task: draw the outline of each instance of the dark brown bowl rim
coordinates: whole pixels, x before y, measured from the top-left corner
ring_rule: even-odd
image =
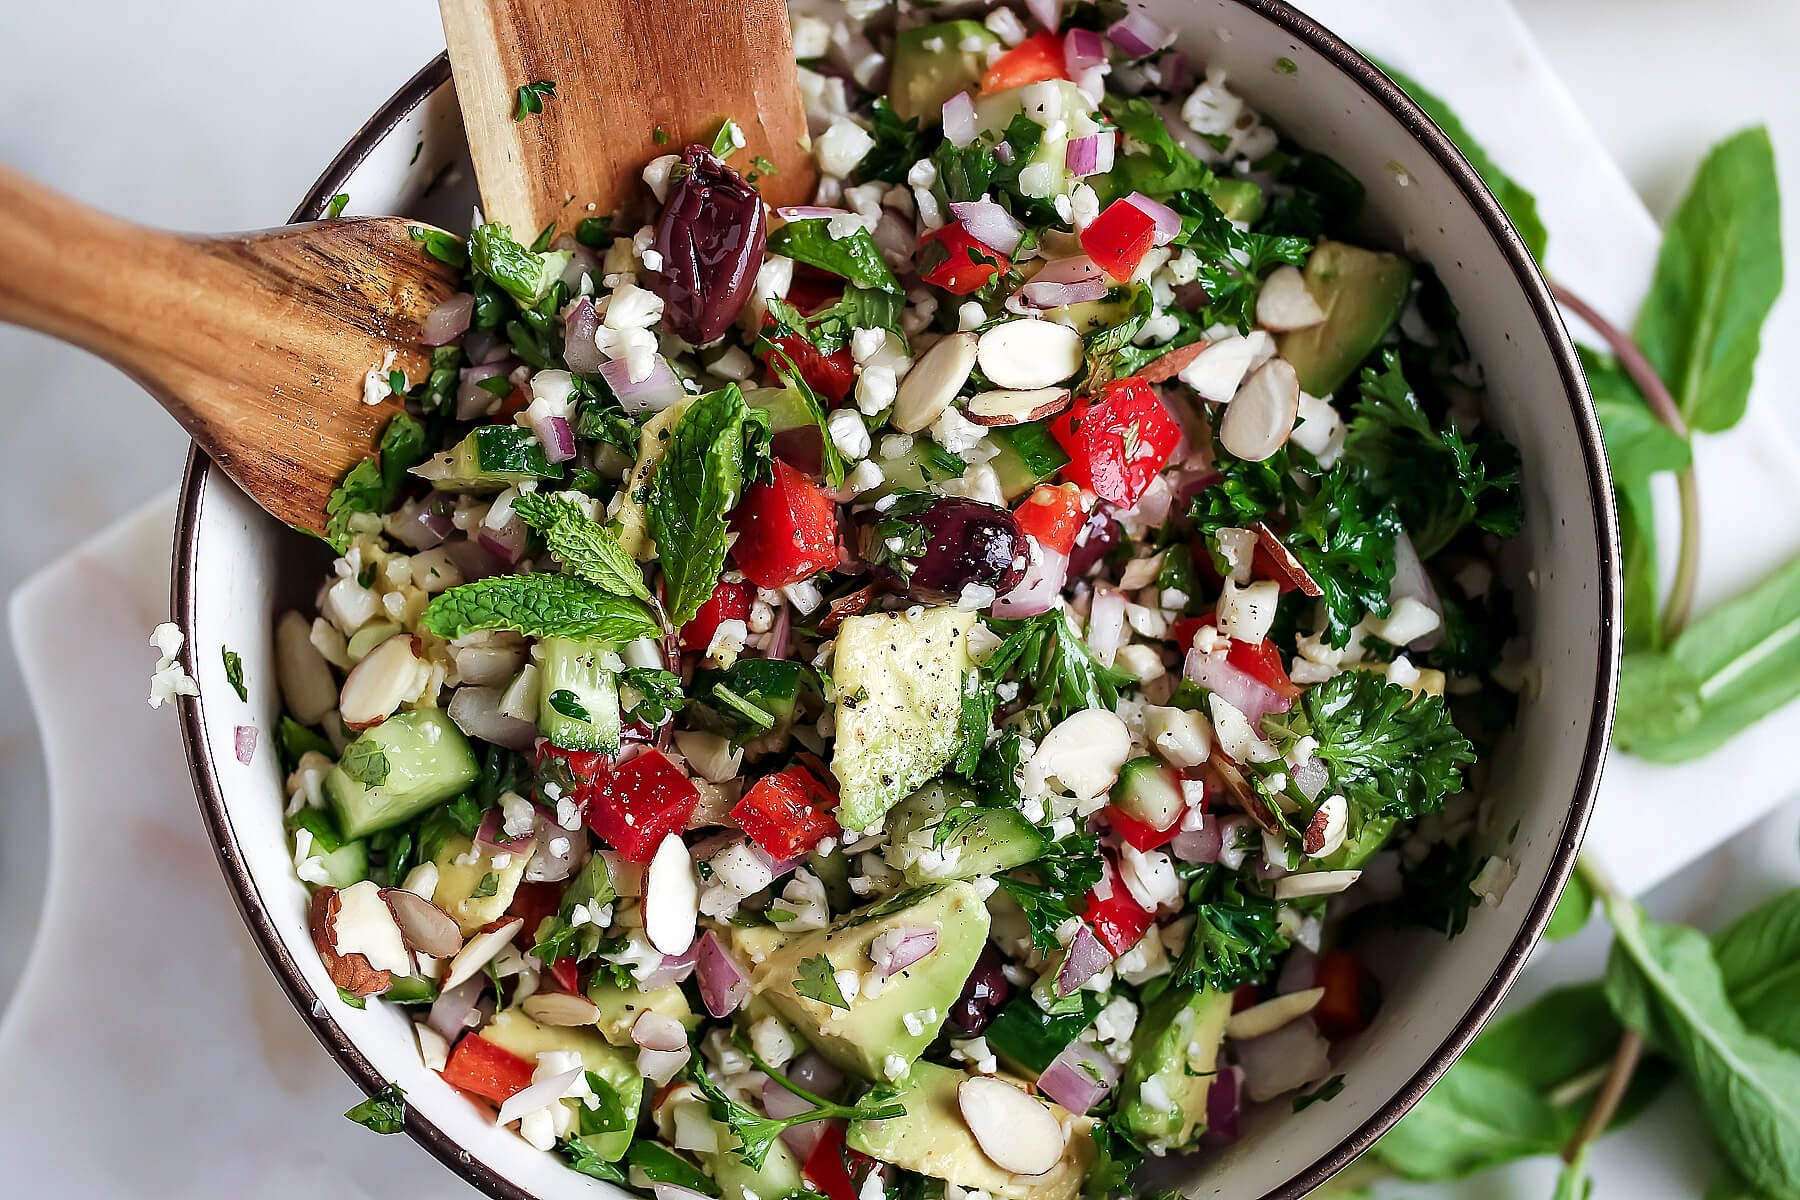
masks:
[[[1594,805],[1611,729],[1620,656],[1619,553],[1613,497],[1600,429],[1577,355],[1534,258],[1474,168],[1420,108],[1372,62],[1313,20],[1279,0],[1236,0],[1337,65],[1395,117],[1449,175],[1491,235],[1524,292],[1559,371],[1581,443],[1602,565],[1597,620],[1601,641],[1589,735],[1569,813],[1543,885],[1488,982],[1444,1041],[1405,1085],[1369,1119],[1261,1200],[1299,1200],[1351,1162],[1410,1109],[1465,1050],[1515,981],[1546,926],[1572,868]],[[202,814],[235,902],[268,965],[302,1018],[347,1074],[372,1096],[388,1084],[319,1003],[273,926],[231,830],[217,771],[204,735],[201,697],[180,700],[182,734]],[[452,77],[448,59],[440,54],[397,91],[332,161],[290,219],[314,220],[351,173],[402,119]],[[190,634],[195,627],[194,561],[202,496],[213,463],[194,446],[181,485],[174,543],[172,611]],[[404,1129],[443,1163],[496,1200],[537,1200],[532,1194],[506,1180],[409,1105]]]

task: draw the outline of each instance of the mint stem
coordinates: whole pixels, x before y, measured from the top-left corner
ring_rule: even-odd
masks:
[[[1644,1047],[1642,1036],[1634,1029],[1627,1028],[1621,1037],[1594,1102],[1576,1132],[1564,1147],[1561,1156],[1565,1163],[1574,1164],[1591,1144],[1603,1134],[1616,1113],[1641,1060]],[[1583,855],[1577,859],[1576,870],[1600,898],[1603,908],[1626,899],[1609,878],[1589,856]]]

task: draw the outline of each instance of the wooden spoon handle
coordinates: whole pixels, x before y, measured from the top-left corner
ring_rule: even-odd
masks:
[[[808,202],[815,182],[784,0],[440,0],[447,43],[487,219],[511,225],[515,237],[527,242],[550,221],[570,230],[582,217],[612,213],[639,191],[644,164],[693,142],[709,143],[728,116],[744,130],[748,144],[730,159],[740,173],[757,172],[756,187],[776,206]],[[555,97],[542,100],[544,112],[515,121],[518,87],[543,80],[556,83]],[[773,173],[753,165],[758,157],[775,166]]]
[[[420,318],[457,287],[452,273],[427,263],[401,221],[390,218],[310,224],[265,233],[199,238],[146,229],[107,216],[0,167],[0,318],[89,350],[137,379],[244,489],[284,522],[322,530],[324,499],[349,467],[368,454],[398,403],[391,396],[372,406],[344,399],[362,392],[362,375],[394,349],[393,365],[416,383],[430,367],[416,344]]]

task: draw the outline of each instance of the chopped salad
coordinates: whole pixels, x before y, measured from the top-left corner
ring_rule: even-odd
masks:
[[[1140,14],[1036,6],[892,30],[795,17],[794,36],[820,177],[814,204],[770,211],[735,126],[651,161],[637,209],[530,232],[478,221],[465,240],[420,227],[422,249],[464,269],[467,287],[427,319],[428,377],[371,371],[371,395],[404,397],[378,449],[335,493],[316,615],[285,612],[276,627],[295,869],[311,890],[312,937],[343,1000],[404,1008],[429,1068],[575,1170],[659,1196],[1058,1199],[1125,1194],[1137,1163],[1232,1142],[1251,1103],[1330,1099],[1335,1046],[1366,1029],[1382,1001],[1379,975],[1357,948],[1368,932],[1425,924],[1451,935],[1511,878],[1467,786],[1478,753],[1507,723],[1520,674],[1510,598],[1489,564],[1522,521],[1517,454],[1482,418],[1482,378],[1430,266],[1357,241],[1361,185],[1325,156],[1291,143]],[[358,1108],[367,1124],[397,1129],[402,1098]]]

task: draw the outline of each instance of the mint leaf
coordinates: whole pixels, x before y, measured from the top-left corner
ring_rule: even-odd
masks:
[[[477,226],[469,235],[469,262],[474,271],[490,280],[514,300],[527,307],[536,305],[559,278],[568,258],[565,252],[546,254],[538,253],[514,240],[509,226],[493,223]]]
[[[830,960],[823,953],[802,960],[799,965],[799,975],[793,982],[794,991],[799,995],[847,1012],[851,1009],[836,979]]]
[[[523,121],[527,116],[541,114],[543,110],[543,101],[547,98],[555,98],[556,83],[552,81],[539,81],[520,86],[517,90],[517,99],[514,116],[515,122]]]
[[[365,512],[382,515],[392,508],[409,480],[408,472],[427,457],[425,427],[405,412],[395,414],[383,432],[375,455],[352,468],[328,499],[325,539],[340,555],[348,552],[351,539],[348,522],[352,514]]]
[[[557,689],[548,694],[548,703],[554,711],[570,719],[587,722],[592,721],[592,716],[573,691],[565,689]]]
[[[389,1083],[381,1092],[346,1111],[345,1116],[377,1133],[386,1135],[400,1132],[403,1127],[406,1113],[405,1093],[397,1083]]]
[[[1103,111],[1124,137],[1145,148],[1144,152],[1118,154],[1111,177],[1115,192],[1122,196],[1135,191],[1154,197],[1165,197],[1184,190],[1208,188],[1214,181],[1214,173],[1195,156],[1176,143],[1160,113],[1146,99],[1109,96],[1103,101]]]
[[[479,630],[508,629],[535,637],[596,638],[617,643],[660,634],[661,625],[648,607],[636,599],[614,595],[570,574],[539,574],[494,576],[449,589],[433,599],[420,618],[422,627],[449,641]]]
[[[241,657],[236,651],[221,647],[224,669],[227,680],[242,701],[247,701],[247,691],[244,681]]]
[[[390,763],[383,749],[375,742],[360,738],[346,747],[338,765],[350,778],[364,785],[365,789],[383,785],[390,774]]]
[[[608,528],[591,519],[576,500],[560,494],[540,495],[527,493],[515,498],[512,509],[535,530],[544,535],[550,550],[567,571],[616,595],[634,597],[648,604],[655,603],[641,569]]]
[[[471,892],[471,897],[477,899],[490,898],[497,894],[499,883],[499,878],[497,872],[489,871],[483,875]]]
[[[739,388],[734,384],[694,399],[672,431],[665,455],[652,474],[647,516],[666,585],[665,607],[671,624],[677,627],[691,620],[710,597],[724,565],[729,538],[727,517],[740,498],[744,481],[746,427],[752,417]]]
[[[338,193],[331,197],[325,210],[324,216],[328,219],[334,219],[342,215],[350,199],[349,193]]]
[[[833,238],[828,232],[828,218],[810,218],[789,223],[767,236],[767,251],[771,254],[780,254],[845,279],[858,286],[899,295],[905,294],[867,230],[862,228],[843,238]]]

